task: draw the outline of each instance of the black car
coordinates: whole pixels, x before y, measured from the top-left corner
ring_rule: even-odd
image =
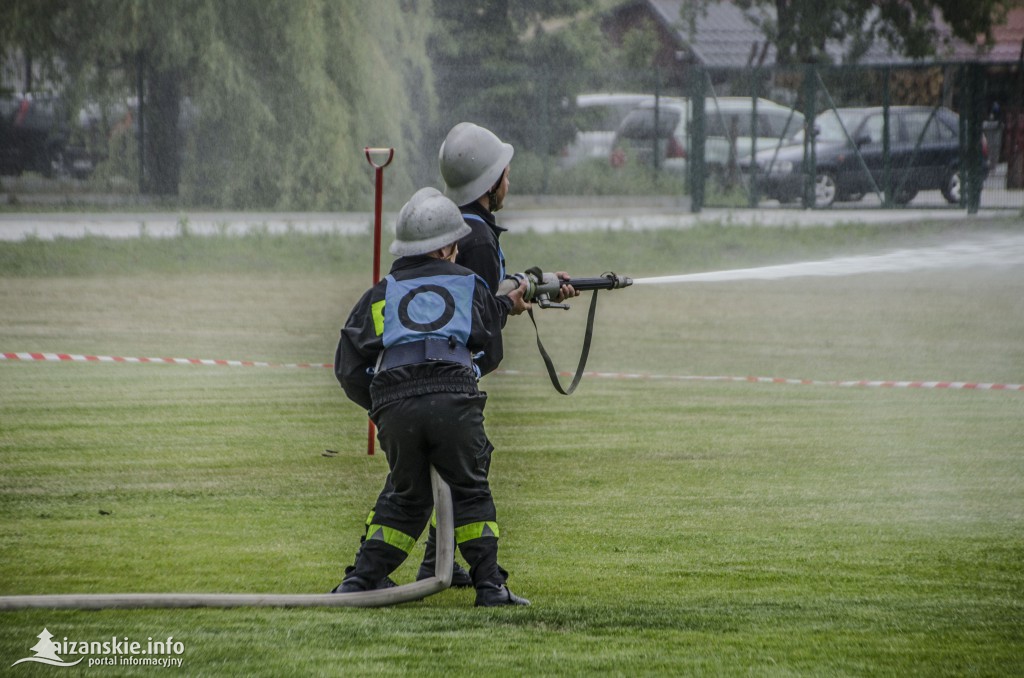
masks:
[[[894,106],[889,109],[889,147],[893,202],[907,204],[922,190],[940,190],[948,203],[959,204],[961,153],[958,115],[945,108]],[[836,201],[855,201],[870,193],[884,192],[883,108],[840,108],[826,111],[815,119],[815,205],[827,208]],[[764,151],[757,154],[758,182],[762,194],[785,203],[803,198],[805,176],[803,135],[799,135],[799,142],[775,151]],[[982,140],[982,152],[987,157],[987,146]]]
[[[81,178],[91,173],[97,160],[82,143],[73,143],[68,109],[62,98],[43,95],[7,95],[0,98],[0,174],[19,175],[26,171],[37,172],[47,177],[67,176],[71,175]]]

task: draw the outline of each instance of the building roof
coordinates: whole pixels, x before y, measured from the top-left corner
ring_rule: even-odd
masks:
[[[651,15],[674,41],[678,50],[688,54],[689,59],[711,68],[752,66],[756,63],[773,67],[776,57],[775,46],[765,38],[764,26],[775,21],[775,6],[771,3],[756,3],[746,10],[727,0],[714,0],[696,12],[692,29],[682,14],[683,6],[692,0],[636,0],[619,5],[609,13],[612,17],[641,9]],[[981,41],[973,45],[957,39],[936,12],[936,28],[939,34],[938,59],[1010,62],[1024,59],[1024,6],[1008,10],[1006,21],[992,28],[994,43],[990,48]],[[868,65],[883,63],[908,63],[914,60],[901,54],[882,39],[877,39],[856,61]],[[848,62],[849,41],[842,43],[831,41],[825,46],[832,61],[839,63]]]
[[[644,0],[661,23],[673,28],[681,43],[689,49],[697,61],[711,67],[740,67],[760,62],[764,65],[773,65],[776,60],[776,48],[765,38],[764,25],[775,21],[776,14],[774,4],[765,4],[743,9],[727,0],[708,3],[706,8],[697,12],[693,29],[682,18],[682,9],[687,0]],[[909,62],[908,58],[901,55],[883,41],[875,41],[857,61],[863,64]],[[834,62],[844,63],[849,48],[848,44],[831,41],[825,47]]]
[[[1024,8],[1015,8],[1008,11],[1005,22],[993,27],[994,44],[990,47],[985,45],[981,39],[974,45],[954,40],[952,50],[953,58],[960,60],[978,60],[988,62],[1015,62],[1024,60]]]
[[[755,63],[765,46],[766,40],[762,27],[764,20],[771,17],[758,8],[744,10],[730,3],[711,3],[695,17],[695,26],[691,36],[691,26],[685,25],[682,15],[683,0],[645,0],[661,23],[672,30],[682,45],[690,51],[696,61],[708,66],[745,66],[751,63],[751,54],[756,52]],[[772,65],[775,61],[776,51],[774,45],[768,44],[763,63]]]
[[[742,9],[728,0],[720,0],[708,3],[706,8],[696,13],[693,29],[682,17],[682,10],[691,0],[639,0],[621,5],[620,9],[644,6],[665,29],[676,38],[679,48],[690,53],[694,61],[710,67],[741,67],[758,63],[773,65],[776,60],[776,50],[773,44],[767,42],[762,26],[775,20],[775,6],[770,3],[756,5],[748,9]],[[941,40],[949,46],[945,49],[939,48],[939,58],[952,58],[958,60],[980,60],[990,62],[1013,62],[1019,60],[1024,49],[1024,8],[1016,8],[1009,11],[1005,22],[993,28],[995,45],[990,48],[983,44],[971,45],[952,38],[950,29],[940,19],[936,21]],[[884,40],[878,38],[856,62],[862,64],[881,64],[910,63],[914,60],[899,53]],[[845,63],[850,41],[841,43],[831,41],[826,48],[834,63]]]

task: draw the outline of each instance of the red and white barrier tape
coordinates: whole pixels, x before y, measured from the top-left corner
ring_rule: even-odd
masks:
[[[251,367],[315,368],[333,368],[333,364],[298,363],[286,364],[252,361],[200,359],[188,358],[158,358],[107,356],[55,353],[27,353],[23,352],[13,353],[0,353],[0,360],[38,361],[53,362],[93,362],[116,363],[147,363],[189,365]]]
[[[1012,384],[942,381],[855,380],[835,381],[763,377],[660,375],[633,373],[588,372],[584,375],[589,377],[621,379],[678,381],[765,383],[777,384],[854,387],[907,388],[1018,391],[1024,392],[1024,384]],[[525,375],[529,373],[510,370],[503,370],[505,374]],[[572,373],[564,372],[560,376],[572,376]]]
[[[1024,384],[1014,384],[944,381],[840,380],[835,381],[762,377],[664,375],[637,373],[602,372],[585,372],[585,377],[629,380],[767,383],[775,384],[856,387],[938,389],[998,391],[1013,391],[1024,392]],[[297,368],[314,368],[333,369],[333,363],[273,363],[269,362],[214,359],[129,357],[50,353],[8,352],[0,354],[0,360],[50,362],[144,363],[213,366]],[[494,373],[515,376],[535,376],[535,373],[515,370],[499,370]],[[571,373],[563,372],[560,376],[572,376]]]

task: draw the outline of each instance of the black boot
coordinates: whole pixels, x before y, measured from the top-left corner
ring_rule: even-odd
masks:
[[[372,590],[369,582],[359,577],[346,576],[346,578],[333,589],[330,593],[351,593]]]
[[[530,601],[513,593],[505,586],[485,585],[477,588],[475,606],[480,607],[515,606],[530,606]]]
[[[434,526],[429,526],[424,557],[416,576],[417,581],[434,576],[436,572],[436,530]],[[453,569],[451,586],[455,588],[466,588],[474,586],[469,573],[463,567],[453,560]]]
[[[389,577],[384,577],[366,588],[358,589],[361,590],[370,590],[394,588],[398,585]],[[365,534],[360,539],[360,546],[355,556],[355,561],[358,562],[366,541]],[[351,565],[345,568],[345,580],[355,572],[355,565]],[[341,583],[330,592],[334,593],[340,593]]]
[[[471,565],[471,574],[477,594],[475,605],[489,607],[512,605],[526,606],[531,603],[526,599],[515,595],[504,585],[508,574],[497,564],[497,539],[493,537],[483,537],[463,542],[460,546],[463,555]]]
[[[396,585],[387,576],[400,566],[407,556],[405,552],[395,547],[380,541],[368,541],[363,544],[359,551],[355,564],[346,569],[346,574],[342,582],[331,593],[346,593],[378,589]]]
[[[361,590],[372,590],[394,588],[399,585],[389,577],[385,577],[382,579],[373,583],[373,585]],[[355,565],[351,565],[345,568],[345,579],[347,579],[355,572]],[[337,590],[333,590],[332,593],[341,592]],[[341,584],[335,588],[340,588]]]

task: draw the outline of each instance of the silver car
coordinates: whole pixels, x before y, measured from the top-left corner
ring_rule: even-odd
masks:
[[[573,141],[565,146],[560,153],[559,165],[564,168],[572,167],[586,160],[597,159],[604,161],[608,158],[616,130],[625,116],[638,105],[654,101],[654,95],[619,93],[591,93],[578,95],[575,100],[575,109],[572,117],[576,132]]]
[[[754,116],[753,99],[745,97],[719,97],[705,99],[705,162],[710,171],[720,171],[728,165],[734,151],[736,160],[748,157],[756,152],[789,144],[801,131],[805,122],[802,114],[790,108],[765,99],[757,99],[756,144],[752,135]],[[670,171],[685,172],[689,155],[689,129],[692,118],[692,106],[687,98],[661,98],[656,108],[653,102],[642,105],[628,114],[617,131],[610,158],[614,167],[635,164],[660,167]],[[655,133],[655,116],[658,129]]]

